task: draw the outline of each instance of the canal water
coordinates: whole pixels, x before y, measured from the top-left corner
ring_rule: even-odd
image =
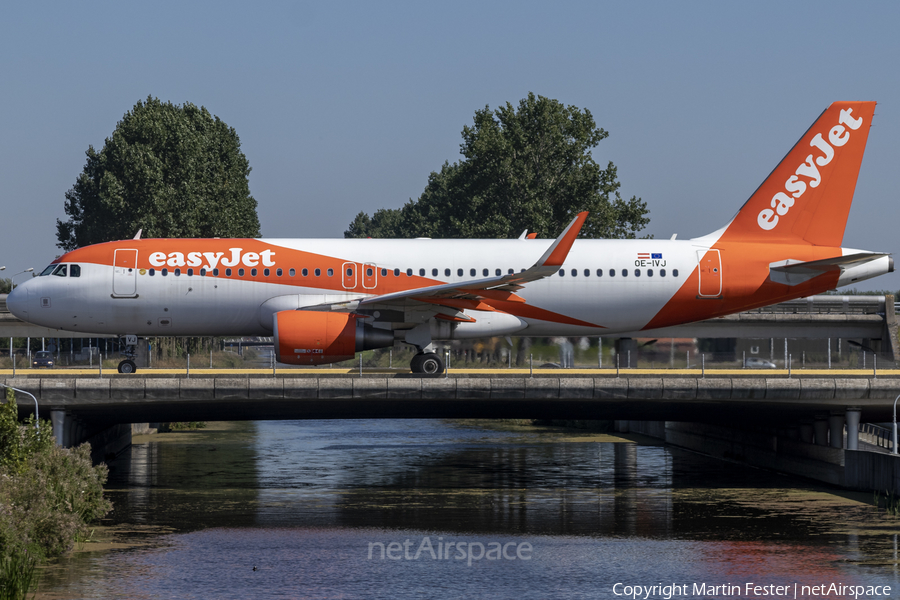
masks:
[[[643,585],[642,598],[756,597],[777,598],[826,598],[875,597],[900,597],[898,550],[900,519],[872,506],[872,496],[845,493],[825,486],[724,463],[652,442],[574,430],[525,427],[493,428],[477,423],[431,420],[346,420],[221,423],[200,431],[143,436],[110,467],[109,494],[115,507],[96,536],[100,539],[44,570],[37,598],[146,599],[181,598],[473,598],[619,598]]]

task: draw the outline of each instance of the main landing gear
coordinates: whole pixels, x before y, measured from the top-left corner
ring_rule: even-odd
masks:
[[[134,374],[137,370],[135,360],[137,353],[137,335],[125,335],[125,350],[121,353],[126,357],[118,364],[118,372],[125,374]]]
[[[432,352],[415,354],[410,363],[410,368],[413,373],[420,374],[429,377],[436,377],[443,373],[445,369],[444,363],[440,356]]]

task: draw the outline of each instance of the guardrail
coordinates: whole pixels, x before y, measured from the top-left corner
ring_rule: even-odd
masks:
[[[746,311],[753,314],[846,314],[883,314],[885,310],[885,296],[818,295],[805,298],[797,299]],[[895,309],[900,308],[900,303],[894,303]]]
[[[868,443],[888,450],[892,450],[892,430],[872,423],[859,423],[859,439]]]

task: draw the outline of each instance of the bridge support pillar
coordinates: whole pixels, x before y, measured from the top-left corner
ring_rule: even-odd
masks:
[[[63,447],[67,447],[67,416],[64,410],[51,410],[51,421],[53,434],[58,445]]]
[[[814,439],[815,444],[821,446],[828,446],[828,419],[827,415],[816,415],[813,425]]]
[[[861,409],[857,407],[848,407],[845,414],[846,418],[847,438],[847,450],[858,450],[859,432],[859,426],[861,411]]]
[[[813,443],[813,427],[811,421],[805,420],[800,423],[799,428],[799,433],[800,441],[811,444]]]
[[[829,416],[828,421],[830,433],[830,446],[834,448],[843,448],[844,444],[843,436],[844,430],[844,413],[838,412],[832,412]]]

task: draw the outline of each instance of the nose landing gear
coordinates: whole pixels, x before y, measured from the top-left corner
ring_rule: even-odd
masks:
[[[137,335],[125,335],[125,348],[122,354],[126,357],[118,364],[118,372],[125,374],[134,374],[137,370],[136,364],[134,360],[137,354]]]

